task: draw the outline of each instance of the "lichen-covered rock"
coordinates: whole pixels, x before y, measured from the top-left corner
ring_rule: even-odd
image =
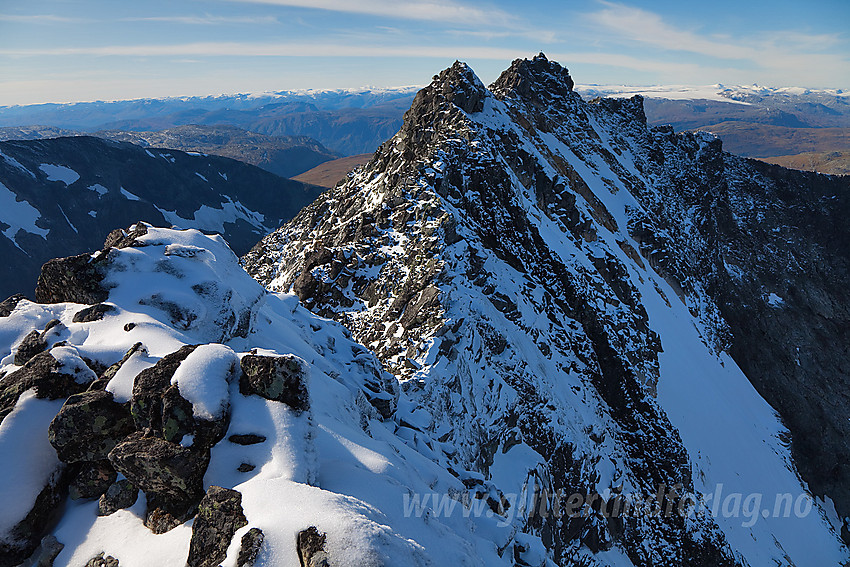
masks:
[[[263,531],[258,528],[252,528],[242,536],[240,550],[237,559],[237,567],[253,567],[260,550],[265,537]]]
[[[140,433],[135,433],[117,445],[109,454],[109,460],[118,472],[122,473],[128,480],[145,492],[148,499],[148,512],[146,524],[153,523],[174,527],[192,515],[197,504],[203,496],[203,477],[209,463],[210,456],[209,451],[183,447],[156,437],[142,437]],[[166,516],[164,524],[158,520]]]
[[[105,493],[112,484],[116,481],[117,473],[107,460],[93,462],[85,462],[78,465],[78,470],[70,484],[69,489],[69,496],[74,500],[82,498],[90,499],[98,498]]]
[[[48,352],[42,352],[31,358],[22,368],[3,377],[0,381],[0,424],[5,415],[15,404],[22,393],[34,387],[37,398],[53,400],[61,399],[83,391],[88,387],[88,383],[78,381],[79,375],[65,372],[63,366]]]
[[[74,323],[80,323],[93,322],[102,320],[105,315],[112,313],[117,312],[117,308],[112,305],[104,303],[99,303],[83,309],[79,311],[74,315],[73,320]]]
[[[228,548],[233,537],[237,530],[248,524],[241,505],[242,495],[237,491],[216,486],[211,486],[199,504],[198,513],[193,524],[187,567],[217,567],[226,557]]]
[[[301,567],[330,567],[327,554],[324,549],[326,541],[326,533],[320,533],[316,527],[312,526],[297,534],[297,551]]]
[[[119,562],[117,559],[102,552],[96,556],[91,559],[86,563],[84,567],[119,567]]]
[[[22,366],[34,356],[44,351],[47,347],[47,343],[43,340],[39,331],[33,330],[21,340],[17,347],[14,359],[14,364]]]
[[[179,444],[184,437],[193,433],[195,428],[195,422],[192,404],[186,400],[180,395],[178,386],[174,384],[165,389],[162,395],[162,413],[161,424],[162,437],[167,441]]]
[[[253,354],[242,357],[241,362],[240,392],[244,395],[257,395],[267,399],[282,402],[299,412],[309,409],[309,400],[306,382],[307,376],[300,360],[292,356],[266,356]]]
[[[138,497],[138,488],[125,478],[111,484],[105,492],[101,496],[98,503],[98,516],[108,516],[119,510],[128,508],[134,504]]]
[[[85,304],[89,305],[104,302],[108,297],[108,291],[101,285],[106,273],[105,267],[107,262],[108,254],[101,253],[94,256],[90,254],[85,254],[64,258],[53,259],[44,264],[38,279],[35,295],[37,302],[47,304],[68,302]]]
[[[102,390],[95,390],[72,395],[51,423],[48,432],[48,438],[62,461],[68,463],[106,460],[111,450],[121,441],[135,430],[132,418],[127,407],[114,401],[112,393]]]

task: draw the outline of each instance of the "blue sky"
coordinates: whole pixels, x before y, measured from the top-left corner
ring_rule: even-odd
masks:
[[[485,82],[492,81],[515,57],[528,57],[541,51],[568,67],[578,84],[752,84],[850,89],[850,0],[713,0],[706,2],[659,0],[639,2],[596,0],[565,1],[387,0],[0,0],[0,105],[299,89],[423,84],[457,58],[468,62]]]

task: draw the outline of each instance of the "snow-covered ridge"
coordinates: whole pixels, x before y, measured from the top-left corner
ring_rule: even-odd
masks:
[[[802,87],[768,87],[756,85],[742,86],[729,86],[721,84],[709,85],[658,85],[648,86],[604,85],[589,84],[576,86],[575,91],[591,96],[624,97],[639,95],[649,98],[655,98],[675,100],[709,100],[721,102],[747,103],[740,99],[755,95],[762,97],[789,95],[797,97],[812,96],[828,96],[842,98],[850,98],[850,91],[842,89],[813,89]]]
[[[115,363],[102,384],[62,404],[37,388],[22,393],[0,424],[0,454],[5,464],[0,491],[7,503],[0,514],[1,565],[32,548],[36,541],[10,538],[41,492],[48,494],[64,481],[79,486],[73,468],[59,460],[47,440],[50,420],[81,396],[101,400],[95,391],[104,387],[108,398],[141,409],[140,373],[154,371],[183,347],[214,340],[183,355],[169,383],[191,404],[195,433],[147,432],[145,439],[180,447],[189,453],[203,441],[203,423],[225,424],[222,440],[212,445],[202,482],[204,491],[214,485],[238,491],[247,523],[223,544],[222,564],[235,566],[241,538],[251,530],[263,530],[256,565],[299,565],[297,535],[313,525],[327,535],[326,552],[333,565],[450,564],[461,558],[493,564],[500,561],[496,548],[511,540],[509,520],[491,512],[475,518],[454,517],[436,520],[405,507],[406,496],[436,492],[461,500],[476,492],[465,485],[467,477],[453,455],[457,451],[417,430],[422,414],[366,349],[352,341],[347,330],[302,308],[294,295],[267,293],[239,267],[237,259],[220,237],[140,225],[112,239],[113,247],[91,256],[106,276],[102,281],[103,299],[95,311],[77,303],[39,304],[20,299],[7,317],[0,317],[0,387],[39,361],[49,360],[70,349],[79,365],[93,375],[81,384],[84,390],[95,376],[89,368],[103,369]],[[101,553],[119,560],[121,566],[185,565],[194,528],[180,523],[158,536],[150,532],[155,495],[143,486],[137,499],[111,514],[98,516],[98,497],[70,500],[39,554],[60,547],[53,566],[79,566]],[[247,392],[238,367],[246,368],[245,356],[291,361],[309,396],[305,410]],[[28,332],[45,327],[43,352],[22,368],[18,356]],[[87,429],[95,420],[93,416],[77,426],[75,439],[98,434]],[[42,281],[41,293],[79,293],[82,288],[50,289],[49,279]],[[46,523],[37,524],[26,537],[38,537]],[[54,446],[60,436],[56,418],[51,428]],[[115,449],[140,442],[131,436]],[[176,435],[173,441],[161,441],[162,435]],[[392,406],[392,418],[381,417]]]
[[[720,141],[707,134],[676,134],[669,128],[648,129],[641,100],[604,99],[590,105],[575,94],[567,71],[542,56],[515,63],[486,89],[466,65],[458,62],[417,95],[399,134],[385,144],[371,162],[266,239],[244,258],[248,271],[272,289],[295,292],[314,311],[344,323],[360,341],[375,352],[429,416],[422,431],[456,446],[463,462],[506,494],[603,493],[642,493],[681,482],[685,490],[709,496],[722,484],[727,495],[807,495],[786,443],[787,430],[728,352],[732,332],[714,294],[729,275],[715,270],[719,257],[734,257],[744,265],[746,253],[759,254],[755,241],[739,245],[736,225],[723,216],[731,207],[745,232],[753,229],[751,215],[770,206],[746,200],[778,191],[769,178],[721,151]],[[524,507],[514,524],[523,536],[513,542],[542,542],[547,555],[517,551],[529,564],[585,562],[602,565],[833,564],[849,557],[827,510],[813,508],[805,518],[761,517],[754,524],[729,515],[699,516],[680,522],[639,518],[622,525],[594,513],[585,522],[561,522]],[[723,225],[723,235],[702,232]],[[815,193],[809,207],[820,207]]]

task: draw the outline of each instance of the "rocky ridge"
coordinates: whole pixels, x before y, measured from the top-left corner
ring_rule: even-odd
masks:
[[[555,564],[652,565],[766,565],[810,562],[812,545],[799,535],[817,533],[832,561],[848,560],[838,534],[850,508],[843,487],[848,485],[840,460],[846,453],[846,374],[820,370],[848,362],[840,346],[822,348],[825,336],[840,337],[845,310],[846,253],[835,249],[848,233],[836,225],[847,205],[848,181],[777,170],[724,153],[720,141],[708,134],[675,134],[670,127],[648,128],[641,98],[582,101],[565,69],[541,56],[516,62],[489,88],[465,65],[458,62],[418,93],[402,127],[363,168],[259,244],[243,260],[249,272],[272,290],[295,292],[310,310],[343,323],[401,382],[402,390],[429,413],[421,432],[458,447],[460,461],[506,493],[583,494],[617,494],[654,492],[659,485],[679,486],[687,493],[709,493],[722,484],[740,494],[807,491],[799,473],[817,497],[829,499],[820,519],[799,524],[767,518],[747,527],[723,517],[613,519],[601,513],[570,521],[528,512],[517,523],[520,532],[540,538]],[[796,346],[811,359],[788,366]],[[797,280],[793,300],[779,282]],[[509,475],[506,463],[520,461],[523,473]],[[835,428],[822,439],[810,428]],[[824,323],[819,317],[828,302],[832,311]]]

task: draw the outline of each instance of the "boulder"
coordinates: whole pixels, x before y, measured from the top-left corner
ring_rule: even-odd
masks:
[[[139,489],[125,478],[111,484],[105,492],[100,498],[98,504],[98,516],[108,516],[121,509],[125,509],[130,507],[137,501]]]
[[[242,357],[241,362],[240,392],[244,395],[257,395],[267,399],[285,403],[298,412],[309,410],[309,398],[306,384],[307,376],[300,360],[293,356],[267,356],[250,354]]]
[[[19,294],[15,294],[0,302],[0,317],[8,317],[12,312],[20,301],[26,299],[25,295]]]
[[[183,447],[156,437],[142,437],[142,433],[135,433],[117,445],[109,454],[109,460],[117,471],[121,473],[132,483],[145,492],[148,500],[148,511],[145,523],[156,533],[161,533],[178,525],[193,515],[196,507],[203,495],[203,478],[210,460],[210,451]]]
[[[117,308],[112,305],[103,303],[99,303],[83,309],[79,311],[74,315],[73,320],[74,323],[80,323],[93,322],[102,320],[105,315],[112,313],[117,312]]]
[[[135,431],[133,420],[127,407],[114,401],[112,393],[104,390],[93,390],[70,396],[60,411],[50,424],[48,431],[48,438],[62,461],[67,463],[101,461],[106,459],[114,447],[126,437]]]
[[[86,563],[84,567],[119,567],[119,561],[113,557],[102,552],[91,559]]]
[[[158,431],[162,431],[163,399],[163,394],[171,385],[171,379],[182,361],[186,359],[195,349],[196,345],[187,345],[175,352],[167,355],[160,360],[153,366],[142,371],[135,378],[130,408],[137,429],[142,430],[150,429]]]
[[[18,399],[22,393],[30,389],[35,389],[37,398],[53,400],[65,398],[86,390],[88,383],[81,383],[77,381],[77,376],[60,371],[62,365],[48,352],[42,352],[32,357],[21,369],[4,376],[0,380],[0,422],[16,404]]]
[[[117,473],[107,460],[82,463],[78,466],[78,470],[69,487],[69,494],[72,499],[76,500],[82,498],[89,499],[98,498],[105,493],[112,484],[116,481]]]
[[[242,495],[237,491],[216,486],[211,486],[199,505],[198,514],[193,523],[192,535],[187,563],[187,567],[217,567],[226,557],[228,548],[237,530],[248,524],[241,505]]]
[[[22,366],[31,359],[35,355],[45,351],[47,347],[47,343],[42,337],[42,333],[34,329],[18,344],[14,358],[14,364]]]
[[[266,441],[266,437],[261,435],[253,434],[236,434],[228,436],[228,440],[232,443],[245,446],[249,445],[258,444]]]
[[[47,484],[38,495],[30,512],[7,533],[5,538],[0,538],[0,567],[13,567],[18,565],[33,554],[39,546],[42,536],[53,519],[55,513],[61,506],[67,492],[68,483],[66,469],[60,468],[51,477]]]
[[[237,567],[253,567],[264,540],[264,534],[262,530],[258,528],[252,528],[242,536],[240,550],[237,559]]]
[[[329,563],[327,555],[324,549],[326,541],[326,534],[319,532],[316,527],[312,526],[297,534],[297,551],[301,567],[329,567]]]
[[[50,260],[42,266],[35,292],[36,302],[46,304],[70,302],[89,305],[104,302],[108,297],[108,291],[102,286],[108,254],[91,255],[87,253],[75,256]]]

